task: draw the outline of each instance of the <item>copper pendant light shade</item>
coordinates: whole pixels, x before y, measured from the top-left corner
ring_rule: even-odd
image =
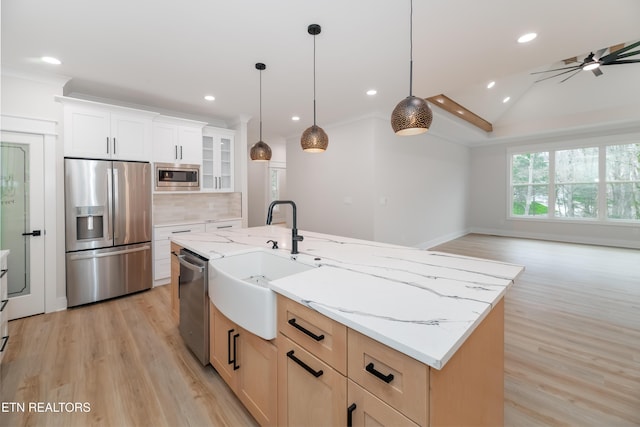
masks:
[[[314,111],[314,124],[303,132],[301,139],[301,144],[302,148],[305,152],[316,153],[324,152],[328,146],[328,137],[325,131],[320,127],[316,125],[316,81],[315,76],[316,66],[315,61],[316,57],[315,48],[315,36],[321,32],[321,27],[317,24],[312,24],[308,26],[308,33],[314,36],[314,70],[313,79],[314,89],[313,87],[314,95],[313,103]]]
[[[410,17],[410,73],[409,96],[398,103],[391,115],[391,125],[393,130],[396,134],[401,136],[416,135],[427,132],[432,122],[433,116],[432,111],[425,99],[413,96],[412,91],[412,78],[413,64],[412,53],[413,49],[412,36],[413,3],[411,0]]]
[[[413,96],[409,96],[398,103],[394,109],[391,116],[391,124],[394,132],[399,135],[406,136],[424,133],[428,130],[432,122],[433,115],[428,103],[422,98]]]
[[[260,74],[260,136],[259,141],[252,146],[250,150],[250,157],[252,161],[269,161],[272,156],[272,151],[268,144],[262,141],[262,92],[261,75],[262,71],[266,69],[266,65],[263,63],[256,63],[255,68],[259,70]]]

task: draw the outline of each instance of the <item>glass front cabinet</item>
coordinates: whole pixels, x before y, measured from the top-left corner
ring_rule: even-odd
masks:
[[[226,129],[207,126],[203,130],[203,156],[201,176],[202,181],[201,186],[202,191],[221,192],[234,192],[234,141],[235,131]]]

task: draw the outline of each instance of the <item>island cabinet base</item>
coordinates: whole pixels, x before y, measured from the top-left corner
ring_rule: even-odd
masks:
[[[277,350],[275,345],[270,341],[265,340],[243,329],[226,317],[210,302],[210,362],[222,379],[226,382],[246,408],[261,426],[275,426],[279,425],[277,418]]]
[[[346,327],[310,309],[278,295],[278,422],[284,426],[343,425],[364,426],[500,426],[504,424],[504,302],[500,301],[441,370],[437,370]]]
[[[504,426],[504,298],[498,303],[461,347],[447,363],[442,370],[430,369],[430,426]]]

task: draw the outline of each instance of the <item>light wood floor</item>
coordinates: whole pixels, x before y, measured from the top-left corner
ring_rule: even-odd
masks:
[[[505,425],[510,426],[640,426],[640,251],[635,250],[549,242],[480,235],[468,235],[431,249],[525,265],[526,270],[505,298]]]
[[[469,235],[434,248],[443,251],[522,264],[527,269],[505,298],[505,425],[513,426],[640,426],[640,251],[477,235]],[[90,402],[90,413],[0,413],[0,426],[255,426],[254,422],[211,367],[202,367],[186,349],[171,318],[169,289],[165,286],[135,295],[64,312],[42,315],[10,322],[10,343],[2,365],[2,402]]]
[[[257,425],[210,365],[204,368],[186,348],[171,315],[169,286],[164,286],[126,297],[56,313],[31,317],[10,322],[10,338],[8,350],[2,365],[1,402],[89,402],[91,411],[87,413],[30,413],[27,406],[26,413],[0,413],[0,426],[214,426],[253,426]]]

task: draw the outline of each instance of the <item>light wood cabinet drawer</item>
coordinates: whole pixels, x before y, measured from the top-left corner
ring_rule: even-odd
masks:
[[[346,415],[347,379],[333,368],[308,352],[287,337],[281,336],[278,342],[278,420],[280,426],[299,427],[324,426],[346,426]]]
[[[348,335],[348,368],[349,378],[420,425],[426,425],[429,416],[428,399],[429,370],[427,365],[420,362],[367,337],[349,328]]]
[[[412,427],[418,427],[418,425],[402,414],[352,381],[348,379],[347,418],[347,424],[354,427],[367,426]]]
[[[340,324],[313,310],[278,294],[277,304],[278,308],[278,330],[283,334],[317,357],[325,362],[344,375],[346,375],[347,356],[346,347],[347,330],[346,326]]]

